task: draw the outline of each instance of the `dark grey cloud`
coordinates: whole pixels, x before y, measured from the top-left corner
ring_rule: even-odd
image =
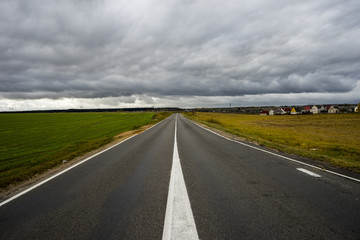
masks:
[[[166,99],[172,96],[211,96],[227,96],[232,97],[264,94],[313,93],[345,93],[353,91],[360,80],[360,2],[356,0],[322,0],[316,1],[264,0],[260,1],[176,0],[127,1],[95,0],[91,1],[15,0],[1,0],[0,8],[0,99],[33,99],[92,98],[129,97],[133,102],[136,97],[149,104],[155,103],[152,97]]]

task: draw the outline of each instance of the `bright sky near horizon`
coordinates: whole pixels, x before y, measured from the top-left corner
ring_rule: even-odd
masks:
[[[52,0],[0,0],[0,111],[15,110],[86,108],[173,106],[178,107],[221,107],[225,106],[282,105],[336,103],[359,103],[360,97],[360,0],[306,0],[302,1],[282,0],[226,0],[133,0],[129,1],[103,0],[58,1]]]

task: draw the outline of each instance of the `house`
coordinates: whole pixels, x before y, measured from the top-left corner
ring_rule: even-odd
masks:
[[[296,107],[293,107],[290,114],[293,115],[301,114],[301,112],[300,108]]]
[[[315,105],[314,104],[310,110],[311,113],[315,114],[319,114],[320,112],[320,110],[318,106]]]
[[[288,107],[283,107],[282,109],[281,107],[282,114],[290,114],[290,113],[292,109]]]
[[[321,114],[322,113],[327,113],[326,107],[325,106],[322,106],[318,107],[318,108]]]
[[[269,111],[269,115],[279,115],[283,114],[283,111],[280,109],[272,109]]]
[[[354,110],[354,112],[359,112],[358,106],[356,106]]]
[[[327,108],[327,112],[330,113],[339,113],[339,109],[334,107],[333,105],[328,105]]]
[[[354,112],[354,106],[353,106],[346,104],[344,105],[339,105],[338,108],[341,114],[342,113],[350,113]]]
[[[269,111],[262,110],[260,113],[260,115],[269,115]]]
[[[309,114],[310,112],[311,106],[304,106],[302,110],[301,109],[302,114]]]

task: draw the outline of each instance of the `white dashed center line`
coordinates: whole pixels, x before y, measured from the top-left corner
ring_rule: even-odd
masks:
[[[297,170],[305,173],[311,176],[316,177],[321,177],[321,176],[308,170],[301,168],[297,168]]]
[[[163,240],[171,240],[169,239],[178,240],[182,239],[191,240],[197,240],[199,239],[194,219],[192,212],[188,195],[186,188],[179,157],[176,137],[177,127],[177,118],[176,116],[175,129],[175,134],[174,147],[173,158],[170,181],[166,212],[163,233]]]

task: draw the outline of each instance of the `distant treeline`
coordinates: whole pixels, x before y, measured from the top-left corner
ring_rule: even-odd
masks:
[[[229,113],[233,113],[254,114],[258,114],[262,111],[267,110],[274,108],[285,107],[289,106],[251,106],[249,107],[231,107],[203,108],[182,108],[174,107],[156,108],[152,107],[148,108],[115,108],[93,109],[77,109],[55,110],[43,110],[21,111],[5,111],[1,113],[50,113],[73,112],[185,112],[208,112]],[[339,104],[335,106],[342,112],[349,112],[347,109],[356,107],[356,104]],[[298,107],[304,107],[299,105]]]
[[[182,109],[173,107],[168,107],[170,108],[119,108],[99,109],[74,109],[54,110],[41,110],[21,111],[13,111],[1,112],[4,113],[54,113],[75,112],[162,112],[175,111],[173,112],[183,111]]]

